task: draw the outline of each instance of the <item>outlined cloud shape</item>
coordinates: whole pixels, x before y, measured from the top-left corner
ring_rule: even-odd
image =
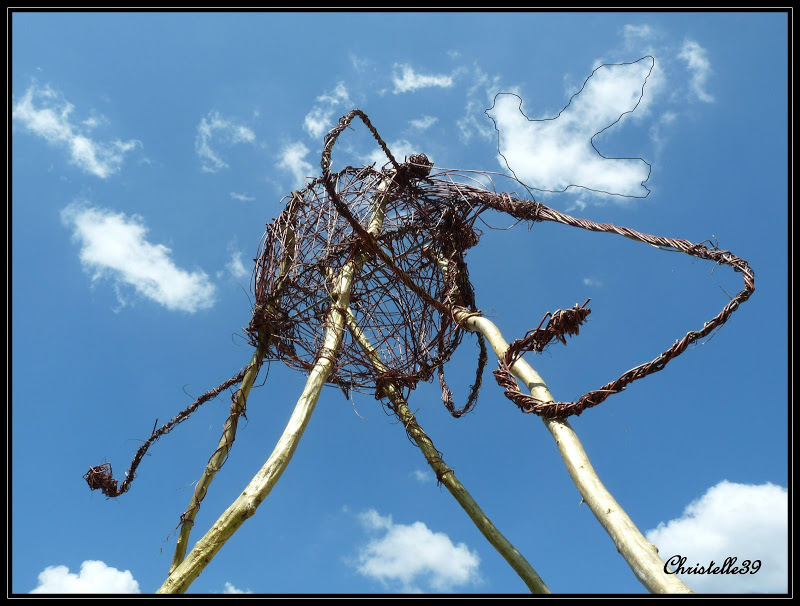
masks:
[[[644,184],[650,177],[651,165],[641,158],[603,156],[595,145],[595,138],[616,124],[626,115],[637,109],[643,99],[645,85],[655,65],[655,59],[648,55],[634,62],[601,65],[590,74],[579,91],[572,95],[567,105],[554,118],[530,119],[522,110],[522,99],[514,93],[498,93],[491,108],[485,112],[493,121],[498,134],[499,159],[518,180],[535,190],[560,194],[573,186],[604,194],[636,198],[646,198],[650,191]]]

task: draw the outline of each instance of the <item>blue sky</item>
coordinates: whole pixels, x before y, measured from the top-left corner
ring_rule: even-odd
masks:
[[[236,373],[252,356],[242,332],[250,318],[250,272],[264,226],[280,212],[282,197],[318,173],[323,134],[354,106],[364,110],[398,157],[423,151],[440,167],[510,172],[538,190],[537,200],[575,216],[697,242],[712,239],[752,264],[757,291],[720,331],[655,374],[572,421],[601,479],[664,556],[686,555],[689,565],[733,557],[763,562],[757,575],[684,577],[696,591],[787,591],[788,377],[787,15],[783,14],[556,14],[116,14],[16,13],[12,14],[12,393],[12,591],[155,591],[167,576],[180,515],[219,437],[230,399],[220,396],[151,448],[129,493],[114,501],[89,491],[82,477],[89,467],[109,460],[120,478],[142,440],[196,397]],[[326,388],[297,453],[272,494],[194,583],[189,592],[525,592],[525,586],[436,481],[418,450],[372,397]],[[657,355],[716,314],[742,285],[739,273],[619,238],[548,223],[485,232],[467,258],[478,304],[511,341],[537,325],[544,313],[592,299],[592,319],[570,343],[528,358],[559,400],[572,400]],[[457,421],[441,405],[436,384],[422,384],[409,404],[458,477],[554,592],[644,592],[574,487],[541,420],[518,412],[487,373],[477,408]],[[305,378],[275,361],[253,391],[231,455],[203,503],[192,538],[199,539],[267,459],[291,412]],[[334,167],[385,161],[363,127],[356,123],[334,150]],[[446,370],[457,400],[463,400],[472,381],[475,349],[469,336]],[[495,228],[514,224],[507,216],[485,215]],[[637,108],[591,141],[585,140],[633,107]],[[595,69],[599,69],[563,115],[558,115]]]

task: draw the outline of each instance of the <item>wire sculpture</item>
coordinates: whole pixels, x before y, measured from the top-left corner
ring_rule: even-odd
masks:
[[[715,317],[707,321],[701,329],[689,331],[663,353],[572,402],[545,402],[521,393],[509,369],[525,351],[541,351],[550,343],[576,334],[591,310],[584,305],[546,314],[538,328],[510,345],[494,374],[505,395],[524,412],[557,419],[583,413],[634,382],[660,370],[692,344],[723,325],[734,311],[754,293],[754,272],[745,261],[726,250],[682,240],[649,235],[627,228],[570,217],[539,202],[496,190],[488,172],[437,170],[424,154],[414,154],[401,163],[396,160],[364,112],[356,109],[344,115],[326,137],[321,161],[322,175],[288,197],[284,210],[267,227],[259,246],[251,283],[255,298],[252,317],[246,330],[251,343],[268,358],[281,360],[291,367],[308,372],[321,357],[335,363],[326,381],[347,391],[370,392],[383,399],[383,386],[390,383],[409,392],[438,373],[444,405],[457,418],[475,407],[488,354],[482,335],[477,335],[479,351],[475,381],[464,406],[457,409],[442,370],[464,338],[465,329],[456,319],[456,312],[480,315],[466,261],[467,251],[478,243],[482,232],[474,226],[482,213],[492,209],[530,223],[551,221],[583,229],[620,235],[649,245],[726,265],[743,275],[744,286]],[[365,261],[353,278],[347,310],[385,362],[380,370],[352,334],[346,335],[336,352],[325,349],[322,337],[328,312],[337,306],[335,282],[348,262],[360,254]],[[113,498],[128,491],[144,454],[153,442],[173,429],[202,404],[244,380],[246,368],[200,398],[156,431],[141,445],[121,485],[113,477],[110,463],[92,467],[84,477],[91,488]],[[350,167],[331,173],[331,153],[339,136],[357,116],[367,127],[390,161],[383,167]],[[382,229],[375,235],[368,228],[380,196]],[[242,407],[231,414],[244,414]]]

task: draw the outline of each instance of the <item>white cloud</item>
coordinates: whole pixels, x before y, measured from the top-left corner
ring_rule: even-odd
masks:
[[[386,584],[399,585],[404,592],[422,592],[421,584],[425,585],[427,590],[438,592],[451,591],[458,587],[477,583],[480,579],[478,570],[480,561],[476,552],[470,551],[464,543],[454,544],[446,534],[433,532],[423,523],[418,521],[410,525],[395,524],[390,516],[381,516],[373,509],[360,515],[362,523],[370,532],[381,533],[380,537],[372,540],[360,550],[357,567],[359,573]]]
[[[109,124],[109,120],[103,115],[101,114],[99,115],[93,115],[86,119],[81,122],[87,129],[92,129],[102,125],[106,125]]]
[[[172,310],[180,310],[192,313],[213,306],[215,288],[203,271],[189,272],[177,267],[170,258],[171,249],[159,244],[152,244],[146,240],[147,230],[141,217],[135,215],[129,218],[123,214],[77,204],[71,204],[61,211],[62,222],[73,229],[73,238],[81,244],[80,259],[85,270],[94,272],[93,281],[105,277],[112,278],[120,303],[125,305],[121,295],[123,285],[131,286],[140,294]]]
[[[665,91],[669,89],[667,75],[663,61],[655,60],[656,52],[652,47],[646,47],[642,53],[642,58],[652,66],[646,81],[641,99],[635,110],[631,113],[626,115],[623,119],[630,119],[636,122],[641,122],[652,118],[652,110],[661,100]]]
[[[630,47],[639,38],[649,39],[655,34],[649,25],[645,24],[638,25],[626,24],[623,29],[623,34],[625,41],[626,47]]]
[[[426,130],[438,121],[438,118],[426,115],[418,119],[415,119],[410,121],[411,126],[417,129],[422,130]]]
[[[82,133],[79,127],[70,121],[70,115],[75,107],[49,86],[38,87],[34,84],[29,87],[23,96],[13,108],[12,117],[33,133],[42,137],[50,143],[64,147],[69,151],[71,162],[86,172],[104,179],[120,170],[125,154],[141,144],[138,140],[123,141],[115,140],[104,143],[96,142]],[[88,130],[100,123],[98,118],[90,118],[82,122]]]
[[[692,74],[691,86],[696,96],[701,100],[709,103],[714,101],[714,97],[706,92],[705,88],[707,80],[711,72],[711,64],[707,57],[707,51],[695,41],[690,40],[686,40],[683,45],[677,57],[686,62],[688,68]]]
[[[372,61],[368,59],[359,57],[352,52],[348,54],[351,64],[356,71],[361,72],[365,70],[369,67],[373,65]]]
[[[691,59],[698,68],[709,65],[703,49],[697,50],[683,42],[683,50],[666,41],[664,33],[647,24],[627,25],[621,31],[625,43],[608,52],[619,64],[637,55],[655,57],[654,66],[647,80],[644,95],[635,112],[626,115],[624,119],[640,126],[647,125],[650,140],[654,144],[653,163],[654,171],[658,169],[658,160],[669,139],[670,130],[674,128],[679,119],[683,120],[688,117],[684,112],[686,96],[706,95],[706,101],[712,98],[703,90],[703,83],[708,73],[701,69],[696,74],[690,70],[690,78],[686,82],[686,72],[679,63],[688,64]],[[699,84],[699,93],[692,90]],[[575,86],[573,92],[578,90],[579,86]],[[700,76],[699,80],[691,78]]]
[[[130,571],[121,571],[115,568],[107,566],[104,562],[88,560],[83,562],[78,574],[70,573],[67,566],[50,566],[38,575],[38,586],[29,593],[140,593],[139,584],[133,577]]]
[[[300,188],[304,188],[306,177],[312,176],[312,165],[304,159],[309,154],[309,149],[301,142],[296,142],[286,145],[283,149],[280,155],[280,159],[278,166],[292,173],[294,180],[293,187]]]
[[[419,74],[414,71],[413,67],[407,64],[395,64],[393,73],[394,93],[414,92],[420,88],[431,87],[437,87],[448,88],[453,85],[453,77],[441,74],[433,75],[429,75]]]
[[[233,192],[230,192],[230,196],[234,199],[241,201],[253,201],[256,199],[253,197],[249,196],[246,194],[241,194]]]
[[[571,203],[565,210],[565,212],[571,212],[577,210],[584,211],[588,204],[583,198],[578,198]]]
[[[422,150],[418,150],[414,144],[405,139],[398,139],[388,144],[388,147],[397,161],[402,163],[405,158],[415,153],[418,153]],[[364,164],[369,165],[374,163],[379,167],[389,162],[388,158],[381,148],[376,148],[367,155],[361,156],[361,160]],[[433,157],[429,154],[426,154],[431,161],[434,161]]]
[[[339,82],[331,93],[327,93],[318,97],[316,105],[309,111],[304,120],[304,128],[311,137],[318,138],[330,129],[335,108],[342,105],[346,106],[351,103],[348,92],[343,82]]]
[[[239,589],[229,582],[225,582],[225,587],[224,594],[251,594],[254,593],[250,590],[243,590]]]
[[[349,94],[343,82],[339,82],[331,93],[324,94],[317,98],[318,102],[334,104],[343,103],[349,103]]]
[[[216,173],[220,170],[229,166],[212,148],[211,144],[217,135],[223,144],[230,146],[241,143],[255,143],[255,135],[251,129],[223,117],[216,111],[210,111],[207,117],[202,118],[198,125],[195,146],[195,150],[201,160],[201,167],[204,172]]]
[[[689,504],[681,517],[659,525],[646,533],[647,539],[658,547],[660,556],[666,561],[676,555],[687,557],[683,568],[708,567],[713,559],[715,566],[722,566],[728,557],[737,558],[735,565],[741,567],[744,560],[760,560],[762,567],[754,574],[685,574],[680,576],[694,591],[708,593],[744,593],[763,592],[782,593],[788,590],[788,494],[785,488],[773,484],[751,485],[723,481],[708,490],[701,498]]]
[[[600,280],[593,278],[585,277],[582,281],[584,285],[592,287],[598,287],[602,286],[602,282]]]
[[[658,155],[662,151],[668,137],[668,131],[674,124],[677,118],[677,114],[672,111],[666,111],[650,126],[649,133],[650,138],[655,145],[656,155]]]
[[[476,135],[489,141],[494,137],[495,131],[490,120],[486,116],[484,112],[487,106],[491,104],[497,92],[501,90],[500,80],[498,76],[490,77],[477,66],[475,65],[471,80],[473,84],[467,91],[467,102],[464,116],[457,123],[462,142],[467,143]],[[503,90],[513,93],[517,92],[517,87],[504,87]]]
[[[231,259],[226,265],[226,268],[234,278],[240,279],[246,277],[249,273],[242,262],[242,254],[238,251],[233,251]]]
[[[421,483],[428,483],[432,481],[434,477],[430,470],[425,470],[417,469],[412,472],[414,478]]]
[[[644,160],[632,159],[604,158],[592,147],[591,138],[635,108],[642,94],[642,87],[653,65],[650,58],[627,64],[606,65],[597,69],[587,81],[582,90],[559,115],[535,120],[528,119],[521,110],[521,100],[517,95],[505,94],[498,95],[494,105],[486,113],[495,120],[498,133],[500,151],[505,159],[498,155],[498,161],[504,166],[505,160],[520,180],[537,189],[551,191],[562,191],[572,185],[606,193],[629,196],[644,196],[647,192],[642,183],[648,178],[649,168]],[[602,148],[602,141],[595,140],[595,144]]]

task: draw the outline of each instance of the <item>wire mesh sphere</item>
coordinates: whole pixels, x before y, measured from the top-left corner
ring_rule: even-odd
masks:
[[[279,217],[268,226],[261,244],[253,276],[255,308],[248,331],[252,339],[269,339],[268,353],[292,367],[309,370],[320,355],[336,282],[345,264],[362,254],[363,263],[350,288],[350,309],[360,330],[380,355],[384,368],[378,369],[350,330],[346,332],[328,381],[352,390],[376,390],[382,380],[390,379],[397,385],[412,388],[419,380],[428,380],[436,369],[449,359],[462,337],[462,332],[443,309],[452,305],[474,306],[463,256],[465,250],[479,241],[473,226],[475,215],[470,208],[426,193],[423,171],[415,164],[415,171],[408,171],[404,179],[394,179],[394,171],[380,171],[370,167],[348,168],[332,175],[338,196],[361,226],[367,228],[379,204],[384,205],[382,229],[376,235],[377,244],[391,257],[393,264],[428,295],[424,298],[401,282],[395,272],[368,250],[349,222],[337,210],[321,179],[314,180],[302,191],[293,193]],[[430,300],[441,302],[439,309]]]

